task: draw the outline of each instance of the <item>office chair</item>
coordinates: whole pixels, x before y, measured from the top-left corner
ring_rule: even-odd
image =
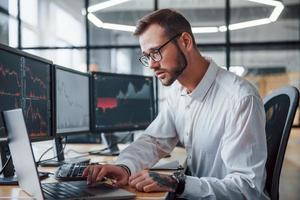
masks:
[[[291,86],[287,86],[279,89],[273,92],[269,95],[265,97],[263,101],[266,114],[266,134],[268,155],[266,165],[267,176],[265,188],[272,200],[279,200],[279,182],[282,166],[287,144],[291,129],[293,121],[299,101],[299,92],[296,88]]]

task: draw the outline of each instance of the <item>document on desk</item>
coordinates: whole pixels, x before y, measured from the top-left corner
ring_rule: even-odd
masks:
[[[159,162],[155,164],[152,168],[149,169],[152,170],[175,170],[182,169],[182,167],[179,163],[179,161],[175,160],[171,161],[161,160]]]

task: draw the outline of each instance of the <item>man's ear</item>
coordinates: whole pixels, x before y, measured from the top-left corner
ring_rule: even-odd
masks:
[[[185,32],[183,32],[181,36],[183,47],[186,49],[191,49],[193,45],[193,41],[191,35],[189,33]]]

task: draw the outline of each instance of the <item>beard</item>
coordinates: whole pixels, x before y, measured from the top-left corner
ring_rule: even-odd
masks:
[[[166,73],[167,74],[165,78],[164,79],[160,79],[161,83],[165,86],[169,86],[173,84],[176,79],[181,75],[186,68],[187,66],[187,60],[185,56],[179,47],[177,43],[174,44],[176,45],[178,52],[177,50],[176,56],[176,60],[177,66],[173,68],[170,69],[172,70],[167,70]]]

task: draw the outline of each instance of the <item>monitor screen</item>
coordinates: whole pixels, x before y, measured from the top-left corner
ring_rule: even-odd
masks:
[[[90,79],[88,74],[56,66],[55,72],[56,86],[56,134],[69,134],[79,132],[84,132],[90,131],[90,104],[89,85]]]
[[[144,129],[150,124],[154,117],[154,102],[153,79],[152,77],[133,75],[129,75],[97,72],[99,73],[93,73],[93,96],[94,125],[95,131],[100,131],[104,132],[113,131],[126,131]]]
[[[21,81],[21,76],[20,57],[17,55],[6,51],[0,48],[0,103],[0,111],[13,109],[16,108],[20,108],[21,106],[21,92],[22,88]],[[5,135],[5,130],[2,117],[1,115],[0,124],[0,137],[6,136]]]
[[[22,108],[24,115],[29,135],[32,140],[39,140],[50,139],[52,130],[51,87],[51,62],[35,56],[1,45],[0,48],[0,100],[1,102],[0,107],[1,111],[16,108]],[[0,123],[0,134],[5,134],[3,124],[2,117]]]

